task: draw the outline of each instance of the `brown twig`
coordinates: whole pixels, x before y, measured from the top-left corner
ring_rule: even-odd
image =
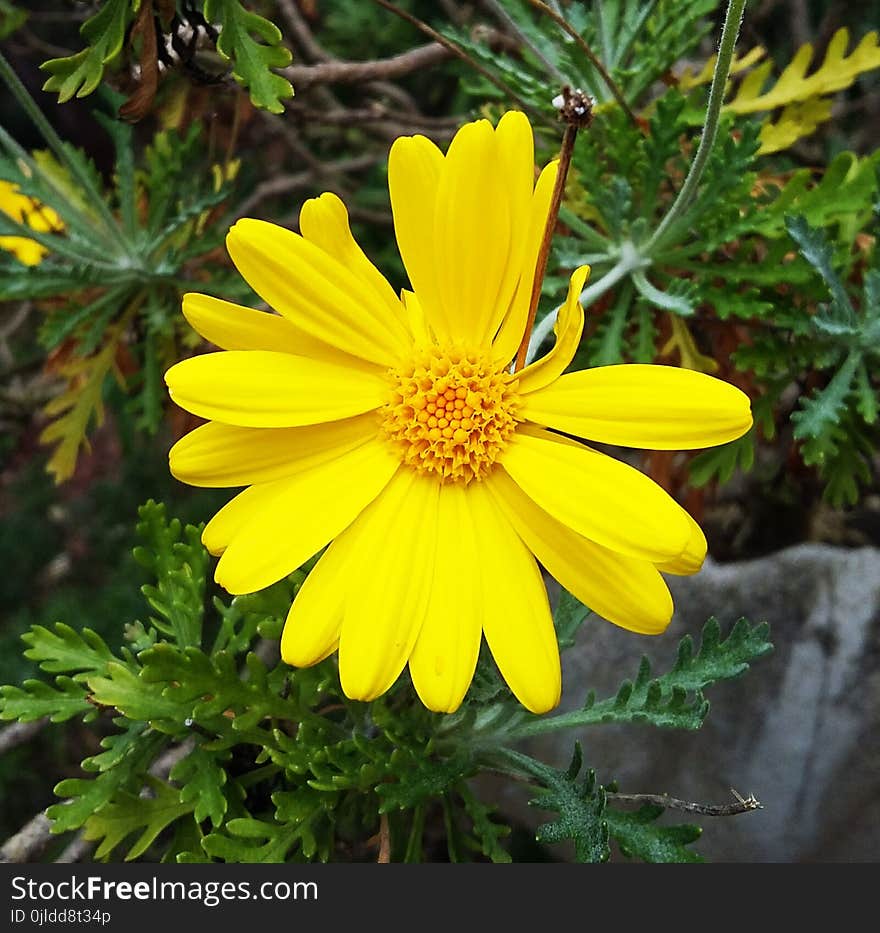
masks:
[[[38,857],[45,849],[51,837],[50,828],[51,824],[44,811],[41,811],[5,842],[0,849],[0,863],[22,863],[32,861]]]
[[[278,0],[278,7],[299,46],[306,55],[314,61],[319,62],[331,61],[333,57],[320,45],[314,37],[307,21],[298,7],[296,0]]]
[[[583,38],[568,22],[564,17],[559,14],[541,0],[527,0],[530,4],[554,21],[558,25],[576,42],[600,75],[614,98],[628,116],[633,125],[638,126],[638,120],[626,101],[618,86],[587,42]]]
[[[653,805],[695,814],[718,817],[731,816],[754,811],[763,808],[762,804],[751,794],[745,799],[734,790],[730,789],[736,798],[736,803],[717,805],[712,805],[688,802],[663,794],[632,794],[608,793],[607,798],[618,802]]]
[[[49,722],[48,717],[25,723],[14,723],[0,730],[0,754],[4,754],[14,748],[27,742],[41,731]]]
[[[325,61],[310,65],[291,65],[283,69],[283,74],[298,89],[314,84],[360,83],[398,77],[438,63],[449,58],[450,54],[445,42],[435,41],[388,58],[371,61],[356,62],[344,61]]]
[[[537,259],[530,299],[529,311],[525,330],[515,358],[514,373],[525,366],[530,338],[534,324],[549,253],[578,131],[583,126],[588,126],[592,118],[592,100],[581,92],[572,92],[567,86],[563,91],[563,103],[561,114],[567,125],[561,146],[558,169],[542,240]]]
[[[390,863],[390,832],[389,823],[387,815],[383,813],[380,818],[379,839],[379,850],[377,863]]]

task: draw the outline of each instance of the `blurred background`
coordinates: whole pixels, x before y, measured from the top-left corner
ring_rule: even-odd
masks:
[[[770,621],[776,651],[744,679],[712,691],[713,713],[698,734],[649,734],[636,726],[604,729],[583,737],[589,763],[627,789],[717,803],[731,800],[730,788],[759,797],[765,810],[713,822],[700,849],[711,859],[739,861],[875,860],[880,857],[880,496],[875,434],[869,443],[856,497],[829,502],[824,478],[800,456],[784,414],[785,398],[822,385],[822,377],[805,371],[802,384],[779,390],[778,432],[760,442],[751,468],[712,474],[699,488],[689,483],[685,464],[659,453],[639,463],[698,515],[709,540],[710,561],[700,576],[674,580],[677,612],[668,637],[650,641],[590,619],[567,657],[565,694],[573,704],[588,690],[611,691],[646,652],[661,666],[671,661],[678,638],[716,615],[725,625],[742,616]],[[222,248],[222,235],[236,217],[257,216],[295,228],[301,202],[329,189],[345,199],[359,243],[395,285],[406,282],[393,239],[386,175],[387,150],[398,135],[421,133],[444,145],[463,121],[521,105],[473,67],[488,67],[512,88],[549,102],[559,90],[559,74],[529,53],[520,23],[535,15],[513,0],[401,0],[400,7],[467,50],[465,61],[416,26],[368,0],[285,0],[247,4],[279,27],[293,62],[280,69],[296,89],[278,114],[256,107],[229,77],[188,4],[183,4],[151,97],[144,92],[137,56],[122,57],[106,77],[115,90],[61,103],[42,89],[41,62],[73,54],[83,46],[77,29],[97,8],[95,3],[36,0],[27,4],[0,2],[2,51],[59,136],[88,153],[102,182],[111,185],[120,152],[94,110],[111,115],[128,99],[128,146],[139,155],[157,148],[156,133],[180,148],[167,169],[180,203],[222,175],[206,210],[220,234],[199,249],[179,246],[179,277],[231,300],[247,300]],[[83,392],[88,384],[69,372],[70,339],[57,319],[64,297],[9,299],[0,310],[0,683],[13,685],[36,673],[18,640],[32,623],[87,626],[116,642],[123,625],[143,615],[142,571],[131,556],[137,505],[154,497],[184,521],[203,522],[228,498],[228,492],[184,488],[167,473],[167,450],[193,424],[163,401],[161,382],[151,381],[141,347],[151,346],[153,367],[196,349],[171,289],[167,303],[113,349],[114,377],[98,385],[99,403],[65,465],[42,439],[58,392]],[[83,756],[98,751],[98,734],[74,720],[60,728],[37,723],[13,733],[0,731],[0,840],[52,801],[51,786],[78,773]],[[738,49],[763,46],[779,71],[806,42],[822,57],[837,29],[846,26],[856,41],[880,24],[880,4],[808,0],[751,0]],[[818,174],[844,150],[864,159],[876,152],[880,133],[880,69],[868,70],[834,98],[832,117],[786,150],[770,168],[781,176],[807,167]],[[699,351],[714,358],[724,376],[745,324],[694,328]],[[715,48],[724,10],[707,3],[698,41],[689,46],[674,68],[700,70]],[[1,126],[29,152],[47,145],[14,97],[0,95]],[[525,841],[538,820],[515,787],[503,789],[503,806]],[[564,250],[553,259],[542,314],[550,310],[567,263]],[[542,165],[558,147],[559,132],[549,120],[539,127],[538,156]],[[571,747],[544,739],[538,756],[564,767]],[[657,323],[653,343],[661,362],[670,335]],[[46,352],[46,322],[62,329]],[[533,87],[514,71],[525,59]],[[731,376],[757,394],[761,382]],[[562,2],[556,6],[571,17],[579,5]]]

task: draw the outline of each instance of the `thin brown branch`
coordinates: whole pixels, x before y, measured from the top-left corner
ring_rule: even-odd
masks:
[[[389,823],[387,815],[383,813],[380,818],[379,841],[379,850],[377,863],[390,863],[390,832]]]
[[[328,84],[359,83],[399,77],[436,64],[449,58],[450,52],[445,41],[429,43],[385,59],[359,62],[339,61],[326,61],[311,65],[291,65],[283,70],[283,74],[298,90],[314,84]]]
[[[333,56],[324,49],[314,37],[307,21],[299,9],[296,0],[278,0],[278,7],[300,49],[312,60],[318,62],[327,62],[333,60]]]
[[[47,717],[27,723],[14,723],[0,730],[0,754],[4,754],[14,748],[27,742],[41,731],[49,722]]]
[[[96,843],[85,840],[81,833],[69,843],[54,861],[60,864],[73,864],[81,861],[94,850]]]
[[[607,799],[618,802],[645,805],[654,805],[689,813],[717,817],[731,816],[754,811],[763,808],[762,804],[751,794],[746,798],[741,797],[735,790],[731,789],[737,801],[731,804],[713,805],[689,802],[672,797],[665,794],[633,794],[607,793]]]
[[[558,25],[577,43],[597,71],[615,99],[627,115],[633,125],[638,126],[638,120],[626,101],[618,86],[587,42],[583,38],[569,23],[566,19],[541,0],[527,0],[530,4],[554,21]]]
[[[51,824],[44,810],[35,816],[0,847],[0,863],[23,863],[32,861],[39,857],[45,849],[51,837],[50,828]]]

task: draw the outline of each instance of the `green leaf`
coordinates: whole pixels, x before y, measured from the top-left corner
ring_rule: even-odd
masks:
[[[62,722],[80,714],[85,714],[87,719],[95,718],[96,712],[94,706],[90,704],[86,690],[71,678],[60,676],[55,678],[55,687],[38,680],[29,679],[24,681],[21,688],[10,685],[0,687],[0,720],[17,720],[21,722],[30,722],[48,716],[52,722]]]
[[[25,657],[38,663],[42,670],[50,673],[91,672],[102,672],[106,670],[107,663],[113,659],[113,655],[103,639],[88,627],[78,632],[64,623],[57,622],[54,632],[40,625],[35,625],[21,638],[29,647],[24,653]]]
[[[209,818],[215,828],[220,826],[226,813],[228,804],[223,788],[227,780],[226,771],[217,764],[216,756],[196,745],[185,757],[175,764],[169,775],[170,780],[184,784],[180,791],[180,803],[194,803],[194,816],[196,821],[200,823]]]
[[[704,451],[694,457],[689,464],[690,483],[697,488],[701,487],[714,480],[722,484],[728,482],[737,469],[746,472],[750,471],[754,463],[755,449],[755,430],[753,426],[747,433],[738,439]]]
[[[181,731],[189,713],[189,707],[170,700],[165,695],[160,684],[152,683],[146,680],[128,665],[118,660],[107,663],[105,676],[90,675],[86,681],[96,703],[116,709],[130,720],[144,722],[171,732]]]
[[[492,815],[496,810],[492,807],[484,804],[474,796],[464,784],[460,784],[458,788],[464,807],[465,811],[472,821],[474,834],[479,842],[482,854],[488,858],[494,863],[508,863],[512,861],[510,853],[501,845],[501,839],[510,834],[510,827],[492,820]]]
[[[429,755],[402,749],[395,751],[393,762],[398,781],[394,783],[380,783],[375,789],[381,801],[379,813],[386,813],[395,809],[410,809],[430,799],[440,797],[463,779],[473,774],[476,770],[468,750],[455,751],[451,757],[439,760]]]
[[[531,717],[509,729],[508,736],[518,739],[561,729],[613,722],[647,723],[658,727],[695,730],[701,726],[710,707],[703,695],[703,689],[716,682],[737,677],[747,670],[750,663],[773,649],[768,639],[769,629],[765,622],[753,626],[743,618],[734,625],[726,640],[722,640],[719,623],[713,617],[704,625],[700,651],[694,655],[692,638],[686,636],[680,641],[676,663],[672,669],[654,680],[651,675],[651,666],[647,657],[643,657],[635,681],[624,681],[615,695],[597,703],[591,692],[582,709],[553,716]]]
[[[74,96],[83,97],[94,92],[103,77],[104,67],[118,55],[124,42],[126,30],[132,14],[132,3],[128,0],[107,0],[98,12],[82,25],[80,32],[86,43],[86,48],[74,55],[48,60],[39,67],[51,75],[42,87],[44,91],[57,92],[59,102],[64,103]]]
[[[112,800],[86,820],[83,831],[83,838],[89,841],[100,841],[94,857],[99,860],[107,858],[127,837],[139,831],[139,836],[125,856],[125,861],[132,861],[145,853],[161,832],[178,819],[192,813],[193,802],[182,802],[177,788],[152,776],[146,776],[145,783],[153,795],[146,797],[126,791],[120,791]]]
[[[101,743],[109,750],[84,762],[82,766],[94,769],[105,768],[93,779],[72,778],[61,781],[54,789],[55,795],[71,799],[48,807],[47,815],[52,822],[52,833],[62,833],[80,828],[92,815],[100,811],[123,788],[136,793],[140,790],[147,770],[165,742],[164,737],[155,733],[144,733],[143,724],[133,723],[122,735]]]
[[[688,824],[669,826],[659,825],[656,821],[664,811],[663,807],[647,805],[634,812],[619,810],[611,806],[607,807],[604,813],[610,835],[616,839],[621,851],[625,856],[653,863],[688,863],[701,862],[702,858],[687,846],[700,837],[702,831],[699,826]]]
[[[849,353],[828,384],[823,389],[817,390],[810,398],[801,398],[801,408],[792,413],[791,419],[795,426],[793,436],[797,439],[830,437],[831,429],[838,423],[845,408],[846,401],[861,360],[860,352],[854,350]],[[804,462],[820,462],[824,452],[818,456],[812,456]],[[826,445],[833,450],[833,442]]]
[[[276,809],[276,821],[272,822],[251,818],[238,818],[227,821],[223,833],[214,832],[204,838],[201,844],[208,855],[229,863],[281,863],[291,860],[288,855],[296,848],[297,861],[312,859],[316,856],[322,861],[328,861],[330,847],[328,838],[320,839],[317,833],[318,825],[332,797],[304,786],[292,791],[278,791],[271,796]]]
[[[220,27],[217,49],[224,58],[231,61],[233,78],[249,91],[251,100],[255,106],[276,113],[283,112],[282,100],[293,96],[294,91],[288,80],[273,72],[271,68],[287,66],[292,58],[290,52],[282,43],[282,32],[271,22],[253,12],[246,10],[238,0],[205,0],[204,13],[206,18]]]
[[[567,591],[563,589],[560,594],[553,618],[560,650],[570,647],[574,644],[577,632],[589,615],[591,611]]]
[[[606,798],[604,788],[596,783],[594,770],[586,771],[581,781],[576,780],[582,765],[582,753],[580,744],[576,743],[572,761],[567,771],[563,772],[544,766],[533,769],[543,786],[529,803],[533,806],[558,812],[559,818],[538,827],[535,838],[541,843],[557,843],[570,839],[574,841],[576,860],[583,863],[607,861],[610,856],[608,826],[605,820]]]
[[[785,221],[787,231],[797,245],[801,254],[821,275],[832,295],[832,307],[840,326],[847,322],[855,328],[856,322],[856,315],[842,282],[834,269],[834,258],[832,249],[824,232],[809,225],[803,216],[788,216]]]
[[[184,529],[178,519],[167,520],[164,505],[151,500],[139,508],[138,534],[148,545],[134,549],[134,557],[155,576],[157,584],[144,586],[142,590],[150,605],[160,616],[151,620],[160,631],[172,636],[180,647],[200,644],[204,609],[203,605],[209,555],[201,543],[201,528],[189,525]]]

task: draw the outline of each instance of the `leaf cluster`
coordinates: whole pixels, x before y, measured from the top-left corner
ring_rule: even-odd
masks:
[[[211,172],[197,125],[185,133],[161,131],[138,159],[132,127],[99,113],[101,126],[111,138],[115,153],[114,172],[108,185],[83,153],[49,135],[50,150],[28,153],[6,131],[0,131],[0,179],[12,184],[42,212],[50,211],[57,220],[49,230],[36,229],[26,220],[0,213],[0,235],[25,237],[38,242],[47,253],[40,262],[26,266],[10,253],[0,253],[0,300],[33,300],[44,311],[39,335],[59,390],[44,409],[48,422],[40,440],[53,448],[47,467],[59,482],[71,476],[92,428],[102,422],[105,396],[114,379],[128,393],[140,427],[152,433],[158,428],[166,401],[160,373],[179,358],[194,337],[179,312],[182,294],[194,288],[208,258],[220,244],[224,213],[238,166],[235,162]],[[213,263],[204,289],[221,288],[227,297],[243,290],[239,278]]]
[[[49,76],[42,89],[57,93],[60,103],[94,93],[104,77],[106,69],[116,67],[126,59],[139,59],[142,73],[156,67],[157,44],[186,26],[193,29],[193,14],[198,13],[202,22],[210,26],[204,37],[214,40],[214,54],[227,64],[235,81],[247,89],[254,105],[276,113],[282,112],[284,99],[294,95],[290,82],[273,70],[289,64],[292,56],[283,43],[280,30],[270,21],[237,0],[203,0],[199,3],[179,3],[174,0],[105,0],[79,30],[85,47],[75,54],[48,60],[40,66]],[[143,18],[147,29],[161,31],[161,36],[151,37],[148,47],[153,54],[150,61],[134,54],[132,43],[136,31],[131,28],[137,18]]]

